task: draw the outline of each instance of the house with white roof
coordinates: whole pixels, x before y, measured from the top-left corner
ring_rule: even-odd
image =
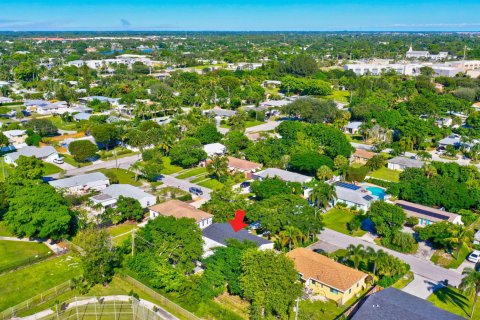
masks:
[[[402,171],[408,168],[420,168],[424,165],[423,161],[416,159],[409,158],[405,157],[397,156],[387,161],[387,165],[388,169],[395,170],[400,170]]]
[[[16,130],[11,130],[3,131],[3,133],[8,139],[11,145],[17,145],[24,144],[27,137],[26,130],[14,129]]]
[[[25,146],[27,147],[22,148],[15,152],[7,154],[4,157],[5,163],[13,165],[16,165],[16,160],[21,156],[31,157],[33,156],[37,158],[46,162],[52,162],[56,159],[60,159],[59,155],[55,148],[51,146],[41,147],[29,146]]]
[[[105,189],[109,184],[109,179],[103,173],[99,172],[90,173],[74,176],[67,178],[56,180],[50,181],[49,184],[59,190],[64,190],[69,193],[85,193],[91,191],[101,191]]]
[[[226,152],[227,151],[226,146],[220,143],[210,143],[212,144],[207,144],[203,146],[203,148],[209,158],[214,156],[217,155],[224,155]]]
[[[360,128],[363,123],[358,121],[352,121],[354,122],[350,122],[344,127],[344,131],[347,133],[352,134],[356,134],[359,132]]]
[[[280,179],[284,181],[293,182],[306,183],[312,181],[313,177],[308,176],[297,173],[276,168],[267,168],[267,169],[257,172],[252,173],[254,180],[261,180],[278,177]]]
[[[99,195],[94,196],[89,199],[96,205],[100,205],[104,208],[111,207],[115,206],[120,196],[131,198],[138,200],[142,208],[146,208],[155,204],[156,204],[156,197],[144,191],[140,188],[127,184],[112,184],[104,189]]]
[[[355,207],[364,211],[368,211],[372,203],[378,199],[371,194],[371,192],[359,186],[353,184],[342,182],[336,182],[335,185],[336,197],[334,201],[334,205],[338,203],[342,203],[350,207]]]

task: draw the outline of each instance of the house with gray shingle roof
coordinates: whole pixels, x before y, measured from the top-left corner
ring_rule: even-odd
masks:
[[[276,168],[268,168],[264,170],[252,174],[255,180],[263,180],[269,178],[273,178],[277,177],[284,181],[304,183],[309,182],[313,179],[312,177],[293,172],[280,169]]]
[[[49,184],[57,189],[65,190],[71,193],[79,193],[91,191],[93,190],[98,191],[104,190],[109,184],[109,179],[103,173],[99,172],[90,173],[74,176],[67,178],[56,180],[50,181]]]
[[[424,165],[423,161],[416,159],[414,159],[398,156],[388,160],[388,169],[395,170],[402,170],[402,171],[408,168],[420,168]]]
[[[4,156],[5,163],[9,164],[16,165],[15,163],[20,156],[32,157],[33,156],[37,158],[46,162],[53,162],[54,159],[59,159],[60,157],[58,153],[55,148],[51,146],[41,147],[29,146],[25,146],[27,147],[22,148],[15,152],[8,154]]]

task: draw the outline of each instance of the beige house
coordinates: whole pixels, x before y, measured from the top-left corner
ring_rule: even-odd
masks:
[[[344,304],[358,293],[365,289],[366,285],[365,281],[368,275],[365,273],[351,268],[341,264],[327,257],[312,251],[306,248],[298,248],[287,253],[287,256],[293,260],[297,271],[299,272],[306,288],[310,290],[313,294],[317,294],[323,296],[340,304]]]
[[[230,171],[235,172],[240,172],[244,173],[246,178],[248,179],[252,179],[253,177],[253,173],[261,169],[262,168],[262,164],[257,163],[245,160],[232,157],[228,157],[228,167]]]
[[[213,223],[213,215],[198,209],[189,204],[179,200],[171,200],[149,207],[150,215],[150,219],[154,219],[160,215],[165,216],[170,216],[174,217],[178,219],[183,218],[187,218],[194,219],[198,225],[201,229],[205,228],[209,226]]]
[[[351,158],[351,162],[354,163],[362,164],[366,164],[369,159],[373,158],[376,154],[373,152],[361,149],[356,149],[355,153],[352,154]]]

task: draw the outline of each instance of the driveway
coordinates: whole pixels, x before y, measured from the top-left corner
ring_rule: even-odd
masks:
[[[245,133],[261,132],[266,131],[272,131],[276,128],[281,124],[281,121],[270,121],[263,124],[247,128],[246,127]]]
[[[361,244],[366,247],[369,246],[377,250],[382,250],[389,253],[405,262],[409,264],[413,273],[437,283],[441,281],[447,281],[449,285],[458,286],[462,277],[459,271],[450,269],[446,269],[435,265],[428,260],[413,255],[400,253],[371,243],[358,238],[343,234],[330,229],[326,229],[317,237],[322,241],[340,248],[347,248],[350,244],[357,245]]]
[[[401,290],[403,291],[423,299],[427,299],[433,292],[445,285],[442,282],[434,281],[414,273],[414,279],[404,288]]]
[[[211,189],[199,186],[186,180],[180,179],[178,179],[170,175],[164,175],[164,178],[163,177],[161,181],[162,181],[164,185],[172,187],[178,188],[187,192],[189,192],[189,188],[191,187],[195,187],[199,188],[203,191],[203,195],[198,196],[207,200],[210,200],[210,194],[212,191]]]

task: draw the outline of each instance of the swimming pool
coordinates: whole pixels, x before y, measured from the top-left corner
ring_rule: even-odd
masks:
[[[369,186],[365,188],[365,189],[369,191],[375,196],[382,200],[384,200],[386,194],[385,190],[379,187]]]

